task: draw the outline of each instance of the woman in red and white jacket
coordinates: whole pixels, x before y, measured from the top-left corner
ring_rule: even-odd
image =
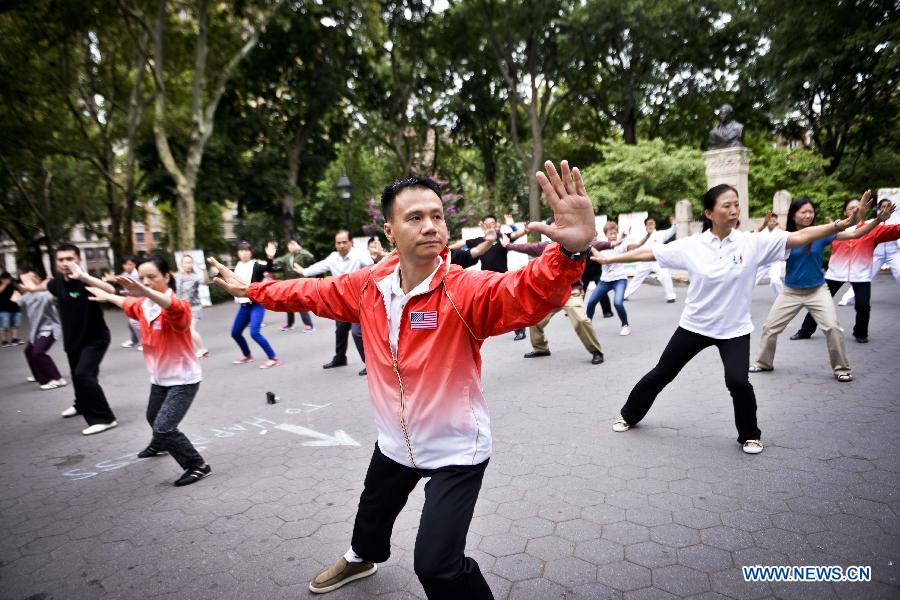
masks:
[[[174,295],[175,281],[164,258],[154,255],[138,266],[140,282],[119,275],[115,281],[126,289],[130,296],[122,297],[94,287],[88,287],[94,301],[111,303],[121,307],[128,317],[139,322],[143,354],[150,376],[151,388],[147,411],[147,419],[154,431],[149,446],[138,454],[138,458],[147,458],[168,452],[185,471],[174,483],[175,487],[189,485],[211,474],[211,469],[178,427],[196,396],[203,375],[194,351],[191,330],[191,312],[189,302]]]
[[[871,280],[878,271],[873,271],[873,257],[875,249],[881,243],[900,239],[900,224],[884,225],[894,211],[892,202],[883,200],[878,204],[877,225],[861,238],[846,240],[836,239],[832,244],[832,251],[825,279],[832,298],[845,283],[850,283],[856,297],[855,308],[856,314],[853,336],[858,343],[867,343],[870,314]],[[790,339],[808,339],[816,331],[816,324],[811,315],[807,314],[799,331]],[[859,207],[860,201],[856,199],[850,199],[844,202],[844,216],[848,215]],[[866,225],[861,223],[858,227],[862,228]]]

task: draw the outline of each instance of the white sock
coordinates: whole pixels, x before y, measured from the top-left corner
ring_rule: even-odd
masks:
[[[365,561],[361,557],[357,555],[351,547],[344,555],[345,560],[349,563],[360,563]]]

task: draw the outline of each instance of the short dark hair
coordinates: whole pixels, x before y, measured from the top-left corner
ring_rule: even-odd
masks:
[[[63,243],[56,247],[55,254],[64,251],[69,251],[74,252],[75,255],[80,258],[81,255],[80,250],[77,246],[71,243]]]
[[[704,211],[705,210],[713,211],[717,203],[718,197],[730,191],[739,197],[737,189],[727,184],[719,184],[709,189],[703,196],[701,200]],[[702,230],[706,231],[712,228],[712,221],[704,216]]]
[[[138,261],[136,257],[132,255],[123,255],[122,260],[122,264],[123,264],[130,261],[136,263],[136,265]]]
[[[408,178],[395,180],[384,188],[381,197],[382,212],[385,220],[389,221],[392,217],[394,203],[397,195],[405,189],[427,189],[433,191],[440,199],[441,195],[441,188],[436,182],[429,178],[421,177],[410,177]]]
[[[252,246],[249,242],[245,241],[240,241],[237,246],[237,250],[251,250],[252,252]]]
[[[481,222],[483,222],[487,220],[488,219],[493,219],[498,222],[499,222],[495,214],[486,214],[481,218]]]
[[[376,236],[371,236],[367,241],[367,245],[370,244],[378,239]]]
[[[342,233],[347,235],[348,239],[352,241],[352,235],[351,233],[348,229],[344,228],[339,228],[335,233],[335,238],[338,235],[342,234]]]
[[[646,225],[647,224],[649,220],[654,220],[655,223],[656,219],[652,216],[649,216],[644,219],[644,225]]]

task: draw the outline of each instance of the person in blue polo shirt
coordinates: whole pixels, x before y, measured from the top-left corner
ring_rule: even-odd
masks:
[[[852,231],[840,231],[835,224],[835,233],[805,245],[792,247],[787,259],[783,290],[776,300],[771,309],[761,335],[759,356],[749,369],[753,372],[773,371],[777,337],[800,310],[806,307],[825,334],[832,370],[838,381],[849,382],[853,380],[846,349],[844,332],[838,321],[835,307],[825,282],[822,266],[825,248],[836,239],[854,239],[865,235],[875,224],[874,220],[870,224]],[[787,232],[798,231],[811,226],[815,219],[815,208],[810,199],[802,198],[792,201],[787,216]],[[863,198],[862,204],[868,209],[870,194],[868,191]]]

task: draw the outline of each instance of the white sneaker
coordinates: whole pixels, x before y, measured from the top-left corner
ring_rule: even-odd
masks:
[[[622,336],[626,336],[630,335],[631,331],[631,330],[630,326],[626,325],[625,324],[620,331],[619,335]]]
[[[60,388],[67,385],[67,381],[63,378],[59,378],[61,379],[56,380],[56,382]]]
[[[66,409],[60,413],[62,417],[67,418],[73,417],[80,414],[74,405]]]
[[[117,421],[113,421],[110,423],[101,423],[92,425],[83,430],[82,434],[86,436],[101,433],[117,426]]]
[[[26,381],[31,382],[36,382],[36,379],[32,376],[28,376],[26,379]]]
[[[131,340],[124,341],[121,345],[122,348],[131,348],[135,345],[134,344]]]
[[[745,441],[742,448],[745,453],[752,454],[758,454],[763,451],[764,447],[760,440],[754,440]]]
[[[630,424],[626,421],[624,419],[620,414],[613,424],[613,431],[618,432],[625,432],[630,428]]]
[[[61,384],[56,380],[52,380],[47,383],[39,386],[43,390],[51,390],[60,387],[65,383]]]
[[[139,352],[142,352],[143,350],[143,346],[141,345],[137,345],[136,348]]]

